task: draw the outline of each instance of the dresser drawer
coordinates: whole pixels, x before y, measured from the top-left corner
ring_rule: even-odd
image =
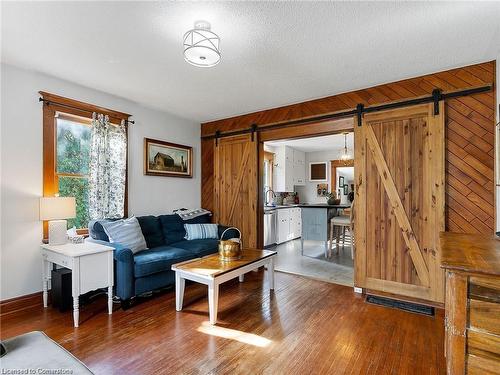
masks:
[[[45,260],[70,269],[73,269],[73,259],[72,257],[68,257],[64,255],[50,251],[51,250],[45,250],[42,254],[42,256]]]
[[[500,359],[500,336],[470,329],[467,329],[467,352],[470,354],[487,357],[496,358]]]
[[[497,361],[491,359],[473,355],[467,355],[467,375],[496,375],[500,374],[500,367]]]
[[[469,284],[469,288],[468,292],[471,299],[481,300],[489,302],[500,303],[500,279],[487,278],[477,277],[470,277]]]
[[[470,299],[469,302],[469,327],[485,331],[493,334],[500,335],[500,304],[491,302],[487,302],[482,300]]]

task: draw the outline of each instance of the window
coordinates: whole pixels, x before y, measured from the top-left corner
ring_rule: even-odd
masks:
[[[44,92],[39,92],[43,99],[43,196],[53,196],[57,193],[61,196],[74,196],[76,200],[76,218],[68,220],[68,227],[75,226],[80,234],[86,234],[89,217],[88,201],[89,197],[89,170],[91,131],[90,126],[93,112],[108,115],[112,124],[118,124],[123,120],[127,120],[131,115],[56,95]],[[125,216],[127,216],[128,191],[126,182],[125,187]],[[47,226],[44,222],[44,237],[47,237]]]
[[[264,154],[264,166],[263,170],[264,178],[264,192],[268,189],[273,189],[273,170],[274,154],[270,152],[265,151]]]
[[[90,144],[91,130],[87,119],[58,114],[55,121],[56,127],[56,165],[55,174],[57,181],[58,192],[61,196],[76,197],[76,218],[68,220],[68,227],[74,226],[78,229],[86,228],[89,221],[88,198],[88,181],[90,150]]]

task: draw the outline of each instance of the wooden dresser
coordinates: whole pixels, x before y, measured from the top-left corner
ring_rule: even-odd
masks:
[[[445,342],[445,352],[448,374],[500,374],[500,239],[494,236],[445,232],[440,235],[441,245],[441,266],[446,272],[446,288],[445,307],[446,311],[445,326],[446,331]]]

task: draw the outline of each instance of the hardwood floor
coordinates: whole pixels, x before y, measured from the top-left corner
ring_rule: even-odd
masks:
[[[118,309],[111,316],[107,315],[105,297],[80,309],[80,328],[72,328],[72,312],[61,313],[51,307],[45,310],[37,308],[3,317],[0,322],[2,339],[33,330],[42,330],[85,363],[95,374],[179,374],[261,374],[444,374],[443,338],[444,334],[442,310],[438,310],[436,317],[423,316],[367,304],[362,296],[355,295],[351,288],[277,272],[274,293],[271,297],[262,290],[263,272],[250,272],[241,284],[234,280],[222,286],[219,303],[219,323],[214,327],[208,325],[208,310],[205,287],[193,284],[186,285],[185,310],[176,314],[174,292],[168,292],[145,301],[125,311]]]

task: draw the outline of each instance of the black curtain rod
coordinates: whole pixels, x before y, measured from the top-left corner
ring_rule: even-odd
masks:
[[[356,108],[344,111],[302,119],[291,120],[256,128],[256,124],[252,124],[253,127],[234,131],[222,132],[217,130],[215,134],[202,136],[201,139],[215,139],[232,136],[252,133],[256,131],[264,131],[293,126],[301,124],[305,125],[310,123],[314,123],[334,119],[350,117],[356,115],[358,118],[358,125],[361,126],[362,122],[362,114],[398,108],[408,106],[429,103],[434,103],[434,113],[439,114],[439,101],[469,95],[491,91],[493,87],[493,83],[488,85],[461,90],[446,93],[442,93],[440,89],[433,90],[432,95],[418,98],[399,101],[374,106],[366,107],[362,104],[358,104]]]
[[[53,101],[47,100],[41,97],[39,97],[39,102],[43,102],[47,105],[50,105],[51,103],[55,105],[63,107],[77,110],[85,112],[92,112],[78,107],[69,105]],[[124,119],[127,124],[135,124],[135,121],[131,120]],[[113,116],[109,116],[119,120],[120,118]]]

